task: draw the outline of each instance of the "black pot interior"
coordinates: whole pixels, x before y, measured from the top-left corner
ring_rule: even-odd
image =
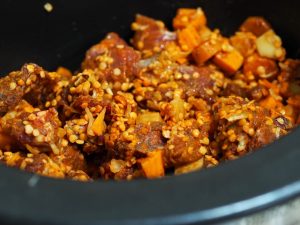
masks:
[[[0,217],[8,224],[18,223],[27,224],[173,224],[192,224],[214,220],[257,210],[300,193],[300,187],[294,184],[300,177],[295,171],[299,171],[300,167],[298,162],[300,158],[298,151],[300,129],[263,150],[241,159],[212,169],[181,176],[152,181],[114,182],[85,184],[41,178],[37,186],[33,188],[27,184],[32,175],[2,166],[0,168],[2,178],[0,182],[1,198],[4,203],[0,205]],[[299,2],[295,0],[278,1],[268,0],[160,0],[115,0],[63,1],[55,0],[51,1],[54,9],[50,14],[42,8],[46,1],[29,0],[25,1],[5,0],[1,2],[0,25],[0,74],[4,75],[9,71],[19,69],[21,65],[27,62],[35,62],[50,71],[61,65],[74,70],[78,69],[87,49],[102,39],[107,32],[115,31],[128,41],[131,35],[130,24],[134,19],[135,14],[139,13],[162,20],[170,27],[171,19],[179,7],[202,7],[206,13],[211,27],[218,28],[226,35],[232,34],[246,17],[256,15],[263,16],[270,21],[276,31],[281,37],[290,57],[298,57],[300,45],[300,25]],[[293,183],[292,187],[284,192],[279,188],[286,187]],[[253,201],[255,196],[257,201]]]
[[[165,21],[170,28],[171,19],[175,14],[177,7],[203,7],[207,15],[210,27],[220,28],[224,35],[233,34],[245,18],[252,15],[261,15],[271,22],[277,33],[281,36],[290,56],[295,57],[299,52],[299,46],[300,34],[297,29],[300,23],[298,16],[298,4],[296,0],[285,1],[257,0],[252,1],[242,0],[192,0],[188,1],[182,0],[156,0],[148,1],[132,0],[128,1],[122,0],[99,1],[95,0],[83,1],[50,1],[55,9],[49,14],[43,7],[46,1],[26,0],[28,1],[6,0],[1,3],[0,21],[1,26],[0,55],[0,73],[4,74],[12,70],[17,69],[26,62],[34,62],[50,70],[56,69],[59,64],[74,70],[79,68],[85,52],[91,45],[96,43],[103,38],[106,33],[115,31],[128,41],[131,36],[130,25],[136,13],[144,14]]]

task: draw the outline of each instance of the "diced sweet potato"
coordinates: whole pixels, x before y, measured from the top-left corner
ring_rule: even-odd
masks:
[[[201,39],[196,29],[192,26],[189,26],[177,32],[178,36],[178,40],[181,47],[184,51],[191,51],[200,44]]]
[[[194,26],[197,30],[198,29],[201,27],[206,25],[207,20],[205,15],[202,9],[201,8],[195,9],[184,8],[180,8],[177,12],[177,14],[175,18],[173,20],[173,25],[174,29],[182,29],[190,25]]]
[[[201,65],[211,58],[217,53],[221,50],[222,45],[220,41],[212,40],[208,40],[201,44],[197,47],[194,49],[192,54],[194,59],[198,65]]]
[[[258,37],[262,35],[264,33],[271,29],[271,25],[263,18],[261,17],[248,17],[241,26],[240,29],[243,32],[250,32],[254,34],[254,35]]]
[[[237,50],[233,49],[230,51],[226,51],[228,52],[223,51],[216,54],[213,59],[214,63],[220,67],[223,70],[230,74],[237,72],[242,65],[243,63],[243,57]]]
[[[155,178],[164,176],[164,167],[162,154],[162,150],[155,150],[157,151],[149,152],[147,157],[139,160],[139,162],[144,173],[147,178]]]
[[[259,104],[263,107],[269,109],[277,109],[275,108],[279,106],[282,107],[282,106],[281,102],[277,100],[271,95],[268,96],[268,97],[260,101]]]

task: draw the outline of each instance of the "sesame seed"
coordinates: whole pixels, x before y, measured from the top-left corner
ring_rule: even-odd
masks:
[[[21,79],[17,81],[17,84],[20,86],[22,86],[26,83]]]
[[[30,64],[31,65],[27,65],[27,67],[26,67],[29,73],[33,73],[34,71],[34,66]]]
[[[51,104],[48,100],[45,104],[45,107],[49,107]]]
[[[101,62],[99,66],[99,67],[101,70],[105,70],[107,68],[107,64],[105,62]]]
[[[48,3],[44,4],[44,8],[48,13],[52,12],[53,8],[53,5],[52,4],[47,2]]]
[[[9,86],[10,86],[10,90],[14,90],[16,88],[17,84],[15,82],[11,82]]]
[[[32,126],[28,124],[28,125],[25,126],[25,133],[27,134],[31,134],[33,131],[33,127]]]
[[[185,74],[184,73],[183,78],[186,80],[190,79],[190,75],[189,74]]]
[[[136,97],[136,101],[139,102],[143,100],[143,97],[139,95]]]
[[[52,106],[56,106],[57,104],[57,102],[55,98],[54,100],[52,100],[51,104]]]
[[[62,147],[66,147],[68,145],[68,141],[66,139],[62,139],[61,143]]]
[[[198,129],[194,129],[192,132],[192,134],[194,137],[198,137],[200,134],[199,130]]]
[[[36,115],[34,114],[30,114],[28,117],[29,121],[30,119],[31,121],[36,119]]]
[[[35,136],[35,137],[39,136],[40,133],[38,129],[34,129],[33,132],[33,136]]]
[[[175,79],[181,79],[182,78],[182,74],[178,72],[176,72],[175,75]]]
[[[75,143],[78,138],[76,135],[73,134],[69,136],[69,140],[71,143]]]
[[[83,140],[76,140],[76,143],[81,145],[85,143],[84,142]]]
[[[251,136],[252,136],[256,133],[255,132],[253,128],[251,128],[248,130],[248,134]]]
[[[213,95],[213,91],[210,89],[206,89],[206,93],[209,95]]]
[[[201,146],[199,150],[199,152],[203,155],[205,155],[207,152],[207,148],[203,146]]]
[[[258,66],[257,69],[257,73],[260,75],[265,75],[266,72],[264,67],[262,66]]]
[[[137,46],[139,49],[143,49],[144,47],[144,43],[142,41],[138,41]]]
[[[119,68],[115,68],[113,71],[113,73],[116,77],[117,76],[121,75],[121,70]]]
[[[198,72],[194,72],[193,74],[193,78],[199,78],[200,74]]]

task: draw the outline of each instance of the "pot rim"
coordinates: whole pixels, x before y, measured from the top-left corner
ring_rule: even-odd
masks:
[[[300,168],[300,152],[298,148],[300,141],[298,137],[300,133],[299,127],[295,131],[254,153],[243,157],[238,160],[223,163],[217,167],[178,176],[174,176],[153,180],[113,181],[96,181],[92,183],[84,183],[67,180],[61,180],[43,177],[1,165],[0,170],[2,177],[0,181],[0,197],[5,204],[0,204],[0,217],[9,223],[18,221],[24,224],[114,224],[187,224],[213,222],[245,215],[277,204],[300,194],[300,177],[297,172]]]

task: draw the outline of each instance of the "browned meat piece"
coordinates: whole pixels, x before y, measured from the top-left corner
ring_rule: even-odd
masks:
[[[258,37],[265,33],[266,32],[271,29],[271,26],[264,18],[260,17],[248,17],[241,26],[240,29],[243,32],[250,32],[254,34],[254,35]]]
[[[220,98],[213,107],[214,113],[214,118],[218,123],[215,137],[220,149],[222,149],[224,159],[233,159],[266,145],[277,139],[281,136],[286,134],[291,128],[291,122],[285,117],[279,113],[256,105],[253,101],[249,102],[248,100],[239,97],[231,96],[227,98]]]
[[[240,79],[236,79],[232,80],[227,79],[224,83],[224,88],[222,91],[221,96],[228,96],[226,97],[233,95],[238,96],[243,98],[247,98],[251,100],[255,100],[258,101],[263,99],[270,95],[270,93],[268,89],[264,86],[258,83],[255,83],[255,86],[251,86],[252,84],[253,83],[248,84],[244,82],[244,81]]]
[[[83,154],[74,146],[68,146],[59,154],[55,154],[51,153],[49,156],[51,159],[60,165],[64,167],[65,167],[65,171],[73,170],[74,171],[82,170],[83,171],[87,171],[87,167],[85,159]]]
[[[216,96],[220,93],[220,89],[223,85],[223,74],[215,70],[208,67],[199,67],[199,68],[191,66],[180,66],[178,71],[182,76],[181,81],[183,82],[183,86],[184,92],[187,97],[192,97],[190,96],[201,98],[205,100],[210,103],[214,103]]]
[[[90,180],[89,176],[84,172],[80,170],[73,170],[53,160],[44,153],[38,154],[33,154],[29,153],[27,154],[19,152],[14,153],[12,152],[1,152],[0,156],[0,160],[8,165],[8,166],[17,167],[23,170],[45,176],[56,178],[66,178],[68,177],[75,180],[86,181]]]
[[[86,58],[82,64],[82,69],[91,69],[96,70],[99,75],[99,79],[108,81],[121,82],[129,82],[135,77],[138,72],[137,63],[140,59],[140,55],[132,48],[127,45],[118,35],[114,33],[110,33],[99,44],[95,45],[88,50],[86,54]]]
[[[32,153],[47,152],[51,151],[56,154],[57,154],[61,151],[63,147],[67,145],[67,141],[63,139],[64,133],[63,129],[59,127],[62,125],[59,119],[58,120],[58,115],[55,109],[52,108],[48,110],[44,111],[39,110],[34,108],[29,104],[23,100],[16,107],[13,111],[8,112],[5,116],[1,118],[1,126],[3,134],[9,135],[15,140],[22,146]]]
[[[8,166],[18,167],[19,168],[25,170],[29,172],[35,173],[46,176],[58,178],[64,178],[65,176],[63,170],[52,160],[45,154],[44,153],[40,154],[26,154],[19,152],[14,153],[10,152],[5,152],[1,158],[1,161],[5,162]]]
[[[247,89],[247,84],[242,81],[241,82],[234,80],[230,80],[226,79],[226,81],[224,83],[224,89],[222,91],[221,96],[229,96],[233,95],[238,96],[245,98],[249,96],[247,96],[248,87]]]
[[[260,79],[273,79],[277,76],[279,71],[277,65],[274,60],[273,60],[266,58],[260,57],[259,55],[255,54],[250,56],[245,60],[243,68],[243,72],[245,75],[249,80]]]
[[[113,143],[111,138],[106,140],[106,145],[111,154],[121,159],[128,160],[133,157],[143,157],[149,152],[158,149],[164,148],[164,139],[161,132],[163,123],[159,113],[155,113],[143,112],[136,118],[136,125],[132,125],[127,129],[123,131],[119,129],[118,137]],[[111,132],[117,133],[116,129],[112,129],[115,127],[111,127]]]
[[[129,144],[132,140],[128,132],[126,133],[125,131],[131,128],[135,124],[137,116],[137,105],[132,94],[128,93],[118,92],[119,93],[113,97],[112,103],[111,114],[112,118],[111,122],[107,127],[107,131],[104,135],[105,141],[105,146],[109,152],[112,156],[116,156],[118,158],[126,158],[127,150],[125,152],[121,151],[125,145]],[[128,151],[129,155],[133,152],[131,147]]]
[[[132,166],[132,164],[135,164],[135,162],[127,162],[123,160],[116,159],[112,159],[112,160],[108,162],[103,164],[99,169],[99,171],[101,175],[102,178],[108,180],[106,179],[125,180],[131,180],[133,177],[142,176],[134,173],[139,172],[134,168]]]
[[[167,30],[164,25],[163,22],[154,20],[154,19],[141,15],[137,15],[136,17],[136,21],[132,24],[132,28],[135,32],[135,34],[132,40],[132,42],[135,48],[143,52],[143,51],[149,53],[146,55],[151,55],[151,52],[158,52],[162,50],[166,45],[168,43],[176,40],[176,34]]]
[[[191,120],[186,120],[180,121],[176,123],[171,123],[171,127],[169,131],[165,128],[164,132],[165,136],[167,132],[171,135],[167,135],[168,139],[169,139],[165,147],[164,152],[164,158],[166,167],[179,167],[196,161],[200,159],[208,153],[207,145],[209,144],[208,131],[205,126],[201,126],[198,121],[190,119]]]
[[[255,87],[254,87],[249,90],[248,91],[248,98],[251,99],[258,101],[263,99],[270,95],[270,93],[268,89],[265,86],[259,85]]]
[[[168,143],[166,148],[165,149],[164,154],[167,167],[174,166],[176,167],[184,165],[193,162],[202,158],[204,154],[201,153],[200,150],[201,145],[198,139],[197,139],[186,133],[183,137],[178,136],[174,136]],[[201,147],[204,149],[205,151],[205,147]]]
[[[102,111],[103,107],[107,106],[113,93],[106,82],[99,83],[97,76],[94,71],[90,70],[85,70],[82,72],[71,78],[70,85],[67,87],[65,99],[69,106],[65,113],[68,117],[73,114],[84,114],[86,108],[90,108],[94,115]]]
[[[30,94],[30,92],[35,91],[34,102],[41,102],[43,97],[42,93],[44,94],[50,91],[50,89],[52,93],[52,86],[54,82],[56,82],[59,77],[59,75],[55,73],[49,73],[45,71],[40,67],[34,64],[25,64],[20,71],[11,72],[10,74],[0,79],[0,115],[4,114],[8,111],[14,108],[22,99],[26,94]]]
[[[278,80],[280,84],[280,94],[281,94],[286,97],[290,97],[292,96],[299,95],[300,93],[300,60],[287,59],[285,62],[280,64],[281,72],[278,77]]]
[[[134,133],[136,134],[137,142],[135,147],[137,152],[144,153],[144,154],[150,151],[157,149],[162,149],[164,145],[163,137],[161,132],[162,128],[162,122],[150,122],[146,123],[139,123],[136,125]]]

